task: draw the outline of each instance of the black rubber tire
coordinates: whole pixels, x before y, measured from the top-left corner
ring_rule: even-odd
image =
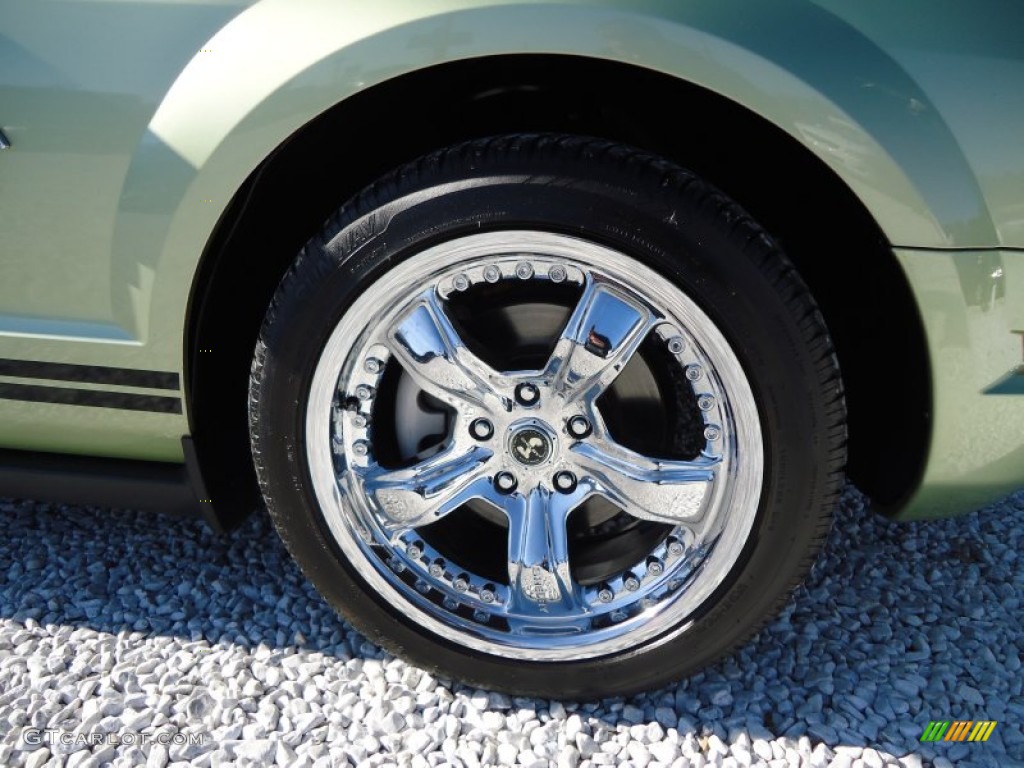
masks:
[[[440,675],[491,689],[579,700],[652,688],[692,673],[744,642],[779,610],[817,554],[843,481],[846,435],[843,389],[829,334],[804,283],[774,241],[736,204],[696,176],[656,156],[602,140],[552,135],[514,135],[471,142],[431,154],[386,176],[341,208],[305,246],[279,286],[260,333],[250,376],[250,426],[256,469],[268,509],[289,550],[326,600],[370,640]],[[327,528],[312,491],[304,450],[304,405],[318,358],[329,334],[361,289],[406,257],[438,242],[470,233],[509,228],[549,230],[587,238],[635,257],[677,284],[710,316],[734,348],[752,385],[761,417],[766,461],[761,502],[750,538],[738,563],[690,628],[667,643],[648,643],[617,655],[564,663],[511,661],[467,650],[418,626],[369,588],[345,560]]]

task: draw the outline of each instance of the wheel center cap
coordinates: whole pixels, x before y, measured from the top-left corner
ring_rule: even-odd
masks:
[[[511,454],[519,462],[528,466],[536,466],[547,460],[551,454],[552,448],[551,439],[540,430],[532,427],[526,427],[515,432],[511,437],[509,444]]]

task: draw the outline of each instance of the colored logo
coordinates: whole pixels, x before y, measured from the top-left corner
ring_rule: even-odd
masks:
[[[988,740],[998,721],[931,721],[922,734],[920,741],[925,742],[948,741],[964,741],[979,742]]]

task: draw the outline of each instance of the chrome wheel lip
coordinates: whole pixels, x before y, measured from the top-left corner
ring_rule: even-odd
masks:
[[[614,250],[574,237],[544,232],[518,230],[471,235],[426,249],[395,266],[355,301],[332,332],[317,363],[307,404],[305,449],[314,491],[328,526],[341,551],[369,586],[413,621],[437,635],[469,649],[501,657],[543,661],[561,661],[596,657],[666,641],[687,629],[689,617],[709,599],[737,563],[752,528],[760,497],[764,462],[760,424],[754,397],[739,361],[722,334],[693,301],[652,269]],[[366,431],[335,411],[338,383],[348,392],[375,387],[377,374],[363,363],[368,359],[386,361],[391,354],[384,331],[393,327],[425,285],[436,285],[443,296],[482,281],[546,279],[550,270],[558,282],[591,277],[639,297],[660,314],[657,331],[692,376],[715,401],[701,412],[711,416],[721,450],[720,472],[700,506],[699,517],[710,525],[701,542],[691,537],[683,554],[671,555],[672,542],[663,543],[655,579],[667,584],[672,575],[685,582],[647,608],[640,603],[646,593],[627,589],[627,577],[648,578],[650,573],[624,574],[614,586],[612,600],[600,600],[591,617],[582,616],[578,632],[565,617],[531,616],[534,626],[512,623],[502,630],[480,620],[499,603],[512,604],[506,585],[495,585],[437,564],[437,554],[416,538],[414,529],[393,539],[383,548],[371,544],[379,539],[358,469],[367,448]],[[519,489],[541,487],[540,472],[550,478],[565,462],[541,462],[539,473],[483,445],[463,428],[465,442],[480,465],[513,470],[520,478]],[[489,411],[497,439],[505,439],[509,427],[533,416],[550,428],[565,426],[538,406],[504,417],[511,391]],[[587,466],[587,443],[562,431],[568,470]],[[426,596],[432,590],[452,594],[470,613],[456,613]],[[584,475],[566,502],[579,503],[595,490]],[[590,419],[595,438],[607,435],[598,413],[584,409],[578,411]],[[540,372],[506,373],[507,382],[542,380]],[[501,507],[502,497],[481,486],[473,494]],[[590,622],[594,616],[608,617],[624,608],[628,614],[599,627]],[[396,568],[423,571],[411,585],[396,575]],[[685,560],[696,553],[700,564],[687,572]],[[545,633],[544,624],[560,626],[563,634]]]

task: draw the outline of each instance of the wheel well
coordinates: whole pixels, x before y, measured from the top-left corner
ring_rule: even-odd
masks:
[[[705,177],[745,207],[783,246],[810,287],[832,332],[845,382],[849,414],[850,477],[881,506],[894,507],[917,486],[929,441],[930,379],[923,328],[908,283],[874,220],[840,179],[794,139],[755,114],[718,95],[670,76],[623,64],[568,56],[514,55],[451,63],[412,73],[363,91],[316,117],[281,144],[250,176],[226,209],[202,257],[190,295],[185,364],[190,424],[206,483],[223,526],[230,527],[252,509],[258,497],[248,440],[247,405],[248,371],[260,323],[278,283],[299,249],[337,207],[388,170],[427,152],[460,141],[502,133],[537,131],[585,134],[624,142],[661,154]]]

